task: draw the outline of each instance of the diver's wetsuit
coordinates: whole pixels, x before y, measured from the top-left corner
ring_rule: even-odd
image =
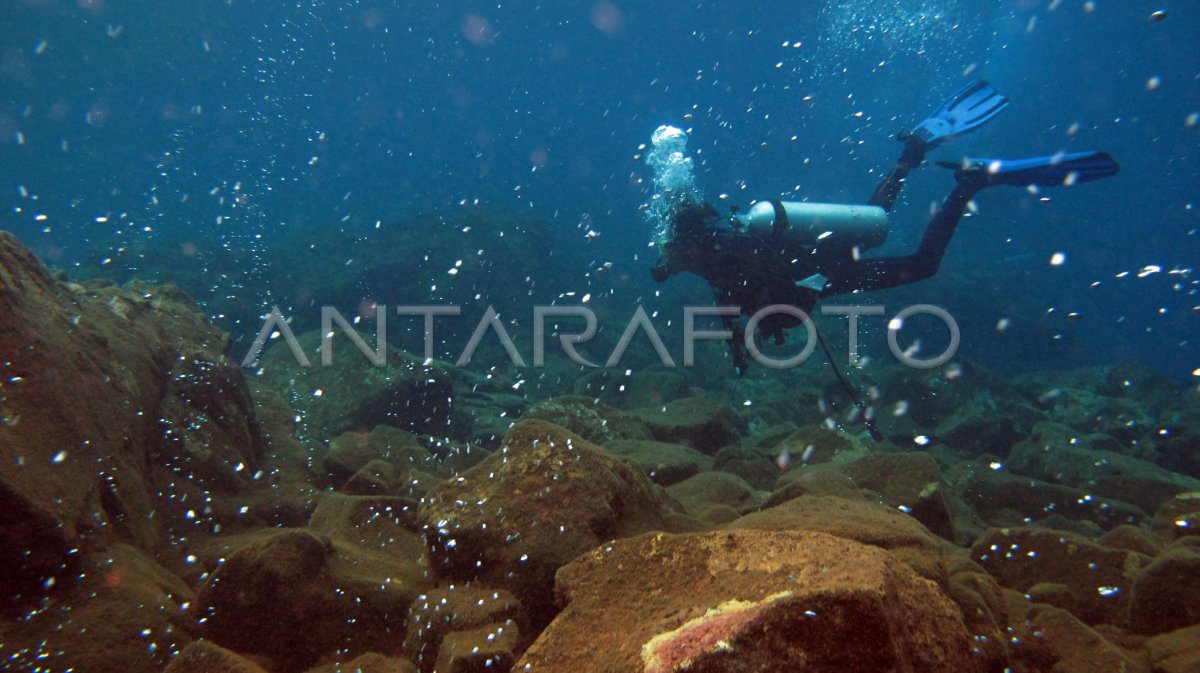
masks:
[[[916,282],[935,274],[968,203],[987,181],[960,174],[958,182],[929,223],[916,252],[902,257],[858,258],[848,250],[831,261],[823,260],[819,268],[770,241],[735,228],[709,204],[692,205],[679,210],[672,219],[672,239],[664,245],[664,255],[653,269],[653,276],[659,283],[676,273],[691,272],[703,277],[713,289],[718,305],[739,306],[741,315],[747,318],[766,306],[777,304],[794,306],[810,315],[818,299],[836,295],[889,288]],[[869,202],[890,212],[909,171],[923,163],[926,146],[918,140],[910,140],[892,172],[880,183]],[[758,323],[763,335],[780,344],[784,339],[783,331],[801,324],[793,315],[774,313]],[[729,343],[735,365],[743,372],[747,364],[743,344],[736,333]],[[819,272],[827,281],[822,291],[795,285]],[[725,328],[735,332],[733,319],[725,319]]]

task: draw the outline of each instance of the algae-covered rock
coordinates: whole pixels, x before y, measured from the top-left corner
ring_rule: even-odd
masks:
[[[1131,622],[1133,630],[1140,633],[1154,635],[1200,624],[1200,583],[1196,582],[1200,574],[1200,548],[1178,545],[1171,546],[1139,573],[1132,587]]]
[[[641,409],[631,412],[630,416],[646,424],[653,434],[653,438],[659,441],[686,445],[710,455],[714,454],[722,447],[736,443],[746,432],[745,423],[727,403],[710,396],[694,396],[673,401],[664,407]]]
[[[610,539],[629,536],[649,530],[672,529],[683,508],[631,463],[613,456],[579,436],[545,421],[523,420],[509,432],[501,449],[479,464],[442,484],[425,498],[418,513],[433,564],[441,577],[456,581],[479,580],[511,590],[522,602],[535,625],[544,624],[553,615],[551,590],[555,571],[580,553]]]
[[[339,540],[304,530],[278,530],[262,532],[230,554],[199,590],[194,611],[202,620],[201,634],[218,644],[238,652],[260,654],[272,660],[279,671],[299,671],[316,663],[319,657],[339,649],[347,653],[397,650],[405,635],[404,614],[422,586],[420,559],[402,552],[404,545],[393,542],[402,527],[370,519],[340,518],[341,525],[321,526],[316,520],[322,516],[320,506],[313,518],[317,528],[346,535]],[[420,539],[410,534],[416,546],[410,554],[420,554]]]
[[[1003,585],[1023,592],[1040,583],[1054,582],[1068,587],[1079,603],[1077,615],[1089,624],[1120,623],[1125,617],[1135,579],[1142,568],[1149,564],[1150,558],[1139,553],[1105,547],[1075,534],[1028,527],[993,529],[975,541],[970,556]]]
[[[0,597],[7,610],[38,599],[46,587],[76,577],[83,551],[95,551],[119,538],[147,550],[155,548],[164,529],[195,528],[197,521],[185,521],[174,485],[226,495],[248,486],[262,459],[263,439],[242,373],[227,357],[228,337],[210,324],[201,310],[177,288],[133,283],[126,285],[69,285],[55,278],[9,234],[0,231],[0,499]]]
[[[647,428],[637,420],[628,418],[616,409],[588,398],[576,396],[553,397],[537,403],[520,418],[524,420],[540,420],[555,424],[579,435],[590,442],[600,444],[617,439],[632,440],[651,440],[652,436]]]
[[[409,607],[407,620],[408,628],[404,650],[417,664],[423,673],[435,670],[449,670],[440,665],[443,640],[457,633],[475,634],[482,629],[484,638],[491,633],[494,641],[500,638],[503,646],[511,651],[525,644],[521,639],[521,630],[526,621],[519,601],[507,590],[486,588],[478,585],[451,585],[447,587],[432,589],[417,597]],[[452,657],[451,652],[458,649],[453,645],[447,649],[446,659],[463,660],[462,656]],[[487,656],[479,665],[495,671],[497,662],[486,664]],[[470,642],[471,636],[458,640]]]
[[[1014,446],[1007,460],[1008,468],[1015,472],[1051,482],[1063,484],[1095,494],[1125,501],[1147,511],[1152,511],[1175,494],[1200,491],[1200,480],[1173,473],[1155,464],[1119,453],[1091,448],[1081,435],[1069,427],[1052,423],[1039,423],[1030,437]]]
[[[0,637],[7,667],[14,670],[93,671],[128,671],[132,673],[158,673],[193,639],[192,618],[184,609],[194,598],[194,592],[185,582],[144,553],[128,544],[116,543],[104,551],[86,555],[80,562],[81,576],[76,582],[63,583],[54,589],[37,609],[20,618],[0,620]]]
[[[702,472],[711,470],[713,466],[713,458],[686,446],[646,440],[613,440],[605,443],[602,447],[610,453],[636,462],[651,480],[663,486],[670,486]]]
[[[568,672],[773,671],[800,670],[818,672],[952,671],[958,673],[982,671],[982,660],[972,654],[973,641],[956,606],[935,586],[877,548],[819,533],[739,530],[682,535],[649,534],[603,546],[572,562],[558,573],[556,590],[565,608],[518,661],[513,670]]]

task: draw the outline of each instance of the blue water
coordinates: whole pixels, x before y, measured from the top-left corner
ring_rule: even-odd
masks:
[[[1192,267],[1200,257],[1200,120],[1200,52],[1195,46],[1200,10],[1193,2],[935,0],[796,2],[327,2],[7,0],[0,22],[0,227],[14,232],[50,264],[85,277],[105,273],[182,283],[239,338],[257,331],[256,315],[228,315],[219,298],[238,295],[263,309],[290,299],[270,282],[289,245],[311,232],[337,228],[369,247],[376,223],[422,212],[449,212],[477,202],[545,218],[557,227],[557,254],[587,258],[578,275],[563,277],[563,290],[591,289],[634,298],[652,295],[650,233],[637,208],[648,199],[649,170],[633,158],[660,123],[690,127],[701,187],[711,200],[727,193],[725,205],[781,196],[862,203],[900,149],[894,139],[970,78],[984,77],[1012,99],[1012,107],[984,129],[938,150],[931,160],[973,155],[1014,157],[1091,149],[1110,150],[1123,166],[1119,177],[1041,195],[992,189],[979,198],[980,214],[962,225],[942,270],[969,278],[964,292],[1004,305],[1006,294],[1046,330],[1047,342],[999,345],[1021,357],[1052,353],[1056,337],[1080,344],[1097,364],[1134,356],[1189,381],[1200,364],[1200,294]],[[914,174],[894,218],[896,228],[884,252],[905,252],[917,242],[930,205],[951,187],[949,174],[929,166]],[[938,304],[944,296],[916,285],[904,297]],[[586,271],[607,260],[616,272],[595,278]],[[1004,312],[980,312],[977,327]],[[1168,13],[1159,23],[1147,19],[1156,8]]]

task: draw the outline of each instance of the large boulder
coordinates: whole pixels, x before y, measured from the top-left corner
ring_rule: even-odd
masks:
[[[531,420],[519,422],[507,435],[503,446],[495,454],[438,487],[422,501],[419,517],[434,567],[442,578],[457,581],[480,580],[509,589],[522,601],[535,627],[545,624],[553,614],[552,588],[554,573],[573,558],[607,540],[634,535],[651,530],[671,530],[680,525],[682,507],[648,479],[636,465],[613,456],[579,436],[548,422]]]
[[[6,667],[11,670],[76,671],[126,671],[130,673],[159,673],[192,639],[193,620],[184,608],[194,599],[194,593],[183,580],[134,547],[116,542],[104,551],[88,555],[80,561],[81,579],[55,587],[38,608],[20,618],[0,620],[0,639]]]
[[[238,652],[264,655],[282,673],[302,671],[330,653],[398,652],[405,637],[405,615],[412,600],[428,585],[420,538],[404,526],[404,504],[401,500],[333,495],[322,500],[313,516],[312,530],[267,530],[241,541],[212,572],[199,591],[193,610],[201,622],[201,634],[219,645]]]
[[[381,424],[421,433],[445,434],[452,420],[454,391],[451,368],[437,361],[429,362],[386,344],[384,351],[384,364],[376,365],[355,347],[348,337],[335,329],[329,339],[331,364],[323,365],[323,331],[317,330],[296,335],[295,340],[307,360],[307,366],[299,361],[285,340],[262,351],[256,373],[266,385],[284,394],[301,418],[304,431],[314,438],[329,439],[349,431],[367,431]]]
[[[1037,424],[1029,438],[1015,445],[1007,458],[1007,466],[1014,472],[1054,483],[1058,483],[1127,502],[1149,512],[1176,494],[1200,491],[1200,480],[1173,473],[1153,463],[1110,450],[1091,447],[1084,437],[1068,426],[1047,422]]]
[[[116,538],[153,550],[164,528],[197,526],[198,520],[181,520],[188,507],[178,507],[176,486],[227,494],[248,485],[262,458],[263,442],[245,380],[237,366],[226,357],[228,337],[210,324],[201,310],[177,288],[134,283],[121,287],[96,282],[86,287],[57,280],[9,234],[0,232],[0,356],[3,431],[0,441],[0,603],[15,607],[39,596],[44,587],[76,575],[83,551],[99,550]]]
[[[685,445],[710,455],[729,445],[737,443],[746,432],[746,424],[726,402],[710,396],[694,396],[676,400],[664,406],[631,411],[630,416],[645,423],[658,441]]]
[[[614,440],[604,443],[603,448],[610,453],[633,461],[639,465],[650,479],[659,484],[665,486],[680,482],[701,472],[712,470],[713,458],[686,446],[646,440]]]
[[[981,661],[972,654],[973,642],[955,605],[935,586],[877,548],[819,533],[741,530],[681,535],[649,534],[604,545],[561,569],[555,588],[565,608],[526,652],[513,670],[618,672],[731,671],[946,672],[965,673],[982,670]]]
[[[537,403],[522,416],[522,420],[540,420],[555,424],[572,432],[595,444],[601,444],[614,440],[647,440],[652,439],[650,432],[642,423],[626,417],[618,410],[589,398],[577,396],[562,396],[548,399]]]
[[[1132,587],[1131,624],[1135,631],[1146,634],[1160,634],[1200,624],[1200,547],[1181,544],[1175,544],[1160,555],[1138,575]]]
[[[1062,586],[1055,592],[1061,594],[1055,601],[1074,606],[1076,614],[1088,624],[1121,624],[1126,616],[1134,583],[1139,573],[1151,560],[1144,555],[1136,552],[1106,547],[1074,534],[1031,527],[1018,527],[1007,529],[992,529],[976,541],[971,550],[971,557],[1003,585],[1026,593],[1039,584],[1054,583]]]

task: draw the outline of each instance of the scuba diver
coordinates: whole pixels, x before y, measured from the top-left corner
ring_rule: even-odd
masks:
[[[915,128],[897,137],[905,146],[895,166],[864,206],[770,200],[757,202],[744,213],[734,209],[724,216],[711,205],[684,198],[670,208],[660,258],[651,271],[656,282],[662,282],[676,273],[691,272],[704,278],[714,291],[718,305],[739,307],[739,318],[723,317],[732,359],[739,374],[746,372],[748,334],[739,340],[737,329],[762,308],[780,304],[798,308],[807,316],[820,298],[905,285],[934,275],[969,203],[979,191],[997,185],[1053,187],[1100,179],[1118,173],[1119,165],[1105,152],[1083,152],[1015,160],[968,158],[958,163],[937,162],[955,171],[956,184],[929,222],[915,254],[873,258],[862,256],[864,250],[883,244],[889,230],[888,216],[910,171],[923,164],[927,152],[945,142],[979,128],[1006,108],[1009,100],[983,81],[975,81],[961,89]],[[757,323],[761,336],[782,345],[785,330],[802,324],[800,317],[772,310]]]

